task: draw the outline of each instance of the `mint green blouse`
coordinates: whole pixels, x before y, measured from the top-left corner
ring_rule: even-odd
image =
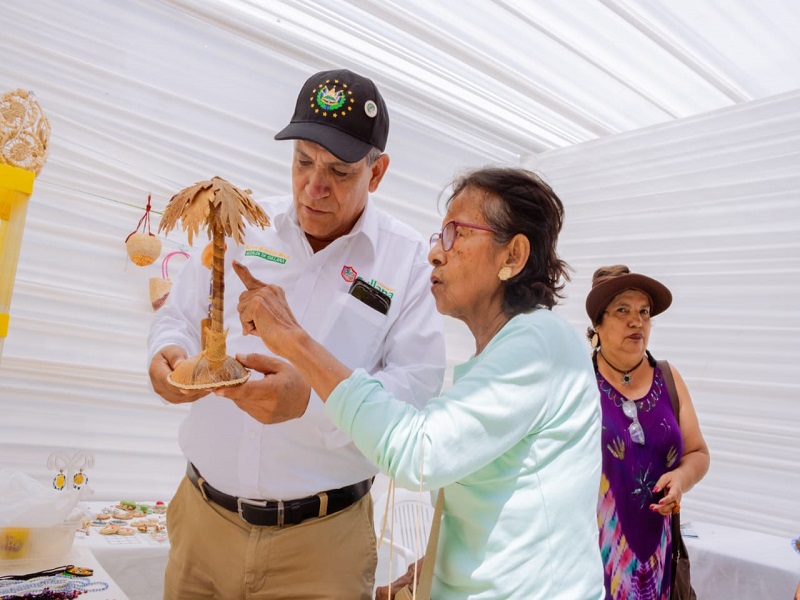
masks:
[[[604,593],[596,511],[601,468],[599,393],[587,346],[566,320],[544,308],[512,318],[480,354],[455,368],[453,386],[419,410],[391,396],[376,379],[359,369],[339,385],[326,402],[325,410],[371,461],[403,487],[433,489],[445,487],[445,502],[432,593],[433,600],[468,599],[601,599]]]

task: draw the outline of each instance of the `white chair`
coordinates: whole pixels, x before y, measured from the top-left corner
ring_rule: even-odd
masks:
[[[394,487],[394,508],[392,509],[391,491],[393,486],[389,485],[388,489],[379,495],[374,502],[374,520],[376,536],[378,543],[378,566],[376,572],[376,587],[385,585],[403,575],[411,564],[425,553],[434,512],[430,492],[420,492]],[[384,515],[387,521],[384,525]]]
[[[391,487],[374,502],[374,520],[377,538],[392,540],[395,546],[408,549],[415,560],[424,554],[427,543],[434,512],[430,492],[413,491],[397,487],[394,488],[394,499],[393,506],[391,497]],[[386,524],[382,523],[386,516]]]
[[[419,558],[424,554],[426,549],[434,511],[429,492],[412,491],[400,488],[395,488],[394,509],[392,522],[390,513],[389,525],[395,543],[412,550],[413,555]]]

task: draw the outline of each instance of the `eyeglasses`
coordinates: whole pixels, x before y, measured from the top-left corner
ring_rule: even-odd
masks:
[[[624,400],[622,403],[622,408],[625,416],[632,420],[628,430],[629,433],[633,442],[644,446],[645,440],[644,431],[638,419],[638,410],[635,401],[629,400]]]
[[[440,241],[445,252],[451,250],[454,244],[458,227],[466,227],[472,229],[494,233],[497,231],[488,227],[457,221],[450,221],[444,225],[441,231],[433,234],[430,238],[430,244],[431,250]]]

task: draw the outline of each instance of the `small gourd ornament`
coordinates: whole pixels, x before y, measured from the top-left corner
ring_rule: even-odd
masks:
[[[139,221],[135,230],[129,234],[125,241],[127,253],[131,261],[138,266],[147,266],[152,264],[160,256],[162,245],[161,239],[151,233],[150,228],[151,196],[148,195],[147,203],[145,213]],[[142,231],[138,231],[141,227]]]

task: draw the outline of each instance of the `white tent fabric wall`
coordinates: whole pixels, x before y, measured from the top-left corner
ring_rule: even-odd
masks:
[[[800,437],[797,433],[798,399],[800,395],[800,314],[796,305],[800,287],[800,91],[776,97],[541,154],[523,161],[549,181],[566,204],[566,220],[559,250],[576,270],[568,289],[569,297],[560,310],[582,331],[589,325],[583,304],[596,266],[621,263],[663,281],[674,293],[671,310],[654,319],[650,348],[655,356],[673,362],[687,381],[712,456],[710,473],[682,502],[685,518],[743,527],[790,537],[800,529]]]
[[[0,0],[0,92],[20,87],[34,91],[53,126],[49,161],[34,184],[11,307],[11,322],[0,365],[0,467],[16,467],[49,483],[46,456],[56,448],[84,448],[97,454],[90,481],[99,499],[168,499],[185,467],[175,441],[185,407],[164,407],[148,387],[144,353],[149,318],[148,279],[160,273],[158,265],[138,269],[126,259],[123,242],[141,217],[148,191],[158,212],[179,189],[217,174],[261,196],[288,192],[290,144],[271,140],[290,115],[300,83],[313,71],[345,65],[374,78],[385,94],[391,111],[390,170],[375,200],[426,235],[441,225],[436,199],[443,184],[459,169],[490,163],[517,164],[520,154],[546,151],[799,88],[800,6],[793,0],[761,2],[698,3],[693,0],[578,0],[569,3],[546,0],[343,0],[334,6],[302,0],[133,0],[129,2],[40,0],[32,4]],[[714,307],[703,305],[717,280],[734,290],[739,283],[689,270],[696,285],[684,292],[685,276],[664,266],[690,250],[708,261],[699,238],[682,236],[685,223],[677,214],[656,214],[668,254],[643,254],[641,247],[655,232],[631,241],[630,251],[613,239],[604,248],[573,233],[612,214],[641,228],[654,214],[635,211],[612,185],[604,198],[592,195],[610,182],[603,171],[572,180],[601,157],[593,154],[564,171],[555,169],[561,150],[542,157],[569,203],[563,251],[578,270],[565,310],[580,329],[585,325],[579,306],[593,267],[618,255],[636,268],[658,272],[677,290],[676,305],[657,326],[653,346],[675,362],[690,381],[716,453],[712,474],[692,495],[698,509],[710,508],[711,491],[721,491],[719,518],[784,532],[790,509],[780,499],[776,519],[740,520],[746,510],[727,507],[727,497],[754,492],[734,486],[718,467],[733,440],[717,433],[729,422],[715,421],[710,397],[703,395],[705,365],[683,358],[700,346],[666,342],[669,331],[743,310],[714,294]],[[717,413],[748,432],[762,411],[771,424],[796,421],[797,407],[787,399],[794,389],[787,383],[758,410]],[[795,317],[788,314],[767,344],[746,350],[770,381],[783,381],[772,360],[788,361],[792,353],[773,352]],[[448,319],[448,361],[462,362],[475,350],[471,337],[462,324]],[[736,214],[706,226],[732,244],[738,231],[722,224],[756,226],[762,217],[742,204]],[[763,321],[749,315],[734,331],[718,329],[728,353],[741,341],[739,330],[756,333]],[[788,444],[787,488],[797,495],[795,436]],[[785,462],[770,462],[769,491],[777,488]],[[797,225],[796,207],[785,201],[780,225]],[[689,203],[682,205],[705,219],[718,206]],[[172,232],[162,253],[186,248],[183,237]],[[756,463],[776,450],[767,443],[746,460]],[[650,193],[674,189],[663,179],[654,181]],[[732,255],[756,270],[747,252]],[[644,144],[654,128],[633,136]],[[734,168],[736,181],[755,181]],[[765,224],[766,242],[779,239]],[[761,306],[761,295],[741,297]],[[726,121],[708,121],[709,127],[727,127]],[[181,261],[172,261],[172,275],[179,273]],[[745,182],[735,192],[760,186]]]
[[[313,47],[271,37],[273,46],[259,44],[163,3],[65,2],[49,0],[37,4],[38,12],[22,4],[2,2],[0,92],[20,87],[34,91],[52,125],[51,153],[31,196],[11,307],[11,320],[0,363],[0,467],[18,468],[48,484],[54,475],[44,468],[51,450],[85,448],[97,456],[89,479],[98,499],[169,499],[185,467],[176,441],[185,407],[164,406],[147,383],[146,338],[151,313],[148,278],[160,276],[160,261],[149,267],[136,267],[126,258],[124,242],[143,214],[148,193],[152,191],[154,211],[161,211],[174,192],[216,174],[261,196],[289,192],[290,143],[271,139],[290,117],[300,85],[314,71],[344,65],[387,82],[373,74],[373,61],[348,60]],[[466,136],[443,133],[444,120],[435,129],[418,109],[419,99],[394,88],[384,90],[391,116],[390,171],[374,199],[426,235],[441,226],[436,200],[443,184],[459,169],[489,162],[517,162],[518,155],[492,144],[464,143],[483,129],[479,124]],[[167,237],[162,254],[179,249],[191,250],[178,230]],[[178,274],[183,261],[170,262],[171,275]],[[152,215],[155,233],[159,214]]]

